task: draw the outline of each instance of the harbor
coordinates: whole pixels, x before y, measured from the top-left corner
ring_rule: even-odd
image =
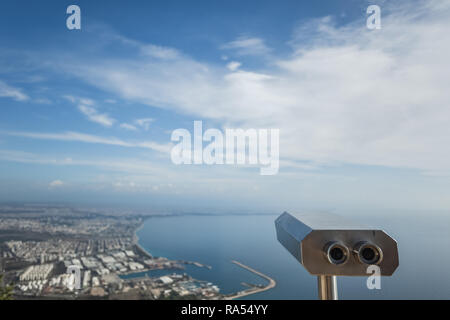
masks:
[[[227,299],[231,300],[241,298],[250,295],[269,290],[275,287],[276,285],[276,281],[270,277],[240,262],[233,260],[231,262],[242,268],[247,270],[255,274],[268,281],[269,283],[268,285],[263,287],[259,286],[258,285],[254,286],[248,284],[244,284],[250,288],[243,290],[231,295],[225,297],[225,299]]]

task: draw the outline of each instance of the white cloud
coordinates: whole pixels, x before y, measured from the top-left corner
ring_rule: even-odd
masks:
[[[122,123],[121,125],[120,123],[120,127],[126,130],[133,131],[137,131],[138,129],[137,130],[136,126],[126,123]]]
[[[106,37],[111,38],[118,41],[127,46],[136,47],[139,51],[140,55],[158,59],[165,60],[170,60],[182,57],[182,55],[179,51],[173,48],[152,44],[145,43],[132,39],[130,39],[120,35],[112,33],[110,29],[106,36]]]
[[[272,50],[268,47],[267,47],[264,40],[260,38],[252,37],[241,36],[235,40],[228,43],[224,44],[221,48],[225,50],[231,50],[235,51],[238,55],[245,56],[263,56],[268,55]]]
[[[88,120],[102,125],[102,126],[109,127],[113,126],[117,119],[112,118],[106,113],[101,113],[96,109],[95,104],[96,104],[94,100],[88,98],[78,97],[70,95],[64,95],[63,97],[69,101],[77,105],[78,110],[84,115],[85,115]]]
[[[154,122],[154,119],[150,118],[142,118],[144,119],[139,119],[135,120],[135,123],[139,126],[143,128],[145,130],[149,130],[150,126],[151,123]]]
[[[90,121],[101,124],[102,125],[107,127],[111,127],[115,122],[115,119],[111,118],[108,114],[104,113],[99,113],[95,108],[84,105],[79,105],[78,108],[88,119]]]
[[[76,132],[54,133],[47,133],[25,132],[3,132],[6,134],[12,136],[25,137],[25,138],[45,140],[68,141],[110,145],[123,147],[151,149],[152,150],[163,153],[169,153],[171,149],[172,145],[171,143],[165,144],[160,144],[152,141],[148,141],[132,142],[126,141],[113,137],[104,137],[81,133]]]
[[[239,62],[233,61],[227,64],[227,68],[231,71],[236,71],[242,64]]]
[[[79,98],[79,102],[81,105],[92,106],[94,105],[94,101],[92,99],[84,98]]]
[[[6,97],[11,98],[17,101],[25,101],[29,99],[29,97],[24,93],[23,93],[21,89],[12,87],[8,85],[4,82],[0,80],[0,97]]]
[[[141,52],[143,55],[147,55],[155,58],[164,59],[175,59],[179,57],[180,53],[176,50],[172,48],[163,47],[150,44],[146,44],[148,45],[142,45],[141,48]]]
[[[148,161],[141,161],[129,158],[123,159],[124,158],[115,159],[108,157],[108,159],[100,159],[96,158],[92,159],[85,156],[81,159],[77,159],[76,157],[62,158],[57,156],[45,155],[13,150],[0,150],[0,160],[13,162],[35,164],[62,166],[87,166],[98,167],[99,169],[120,172],[138,174],[146,174],[153,175],[158,172],[167,177],[169,174],[164,168]],[[59,180],[56,180],[57,185]]]
[[[150,124],[155,120],[151,118],[143,118],[141,119],[137,119],[134,121],[134,125],[132,124],[127,123],[123,123],[119,126],[122,128],[131,131],[137,131],[138,129],[138,127],[143,129],[147,131],[148,130],[150,129]]]
[[[308,160],[314,163],[350,163],[415,168],[440,171],[450,169],[450,127],[447,122],[450,117],[448,84],[450,80],[450,41],[444,41],[450,28],[450,2],[432,1],[402,5],[383,15],[382,30],[367,30],[364,19],[343,27],[336,27],[330,18],[315,20],[301,29],[313,36],[306,42],[296,36],[290,41],[293,48],[291,56],[276,56],[272,51],[270,60],[263,70],[242,70],[234,72],[222,67],[200,62],[180,54],[169,62],[148,56],[138,59],[105,59],[81,63],[69,71],[91,84],[130,100],[207,119],[214,119],[229,127],[236,126],[247,128],[279,128],[281,134],[280,149],[282,160],[300,161]],[[238,50],[243,55],[267,51],[262,38],[240,38],[223,47]]]
[[[75,97],[71,95],[65,95],[62,97],[69,101],[73,103],[76,103],[78,99]]]
[[[63,186],[65,184],[60,180],[56,180],[52,181],[49,185],[50,188],[54,188]]]

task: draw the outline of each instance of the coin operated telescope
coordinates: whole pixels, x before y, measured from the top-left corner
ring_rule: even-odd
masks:
[[[383,231],[378,229],[372,229],[345,220],[341,217],[329,214],[316,213],[290,215],[292,214],[285,212],[276,219],[275,224],[278,241],[304,266],[309,273],[318,277],[319,300],[338,300],[337,281],[337,276],[367,276],[367,268],[371,265],[378,265],[382,276],[391,276],[399,265],[397,242]]]

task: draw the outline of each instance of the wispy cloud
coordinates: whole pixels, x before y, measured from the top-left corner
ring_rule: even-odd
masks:
[[[272,50],[268,47],[266,45],[264,40],[260,38],[255,37],[251,37],[241,36],[235,40],[225,44],[220,47],[224,50],[231,50],[242,56],[264,56],[269,55]]]
[[[6,97],[11,98],[17,101],[24,101],[29,100],[29,98],[21,89],[13,87],[0,80],[0,97]]]
[[[179,58],[180,54],[178,51],[172,48],[165,47],[153,45],[152,44],[148,44],[146,45],[142,45],[141,48],[141,54],[161,59],[174,59]]]
[[[95,105],[96,104],[94,100],[88,98],[72,96],[73,95],[65,95],[64,98],[73,103],[76,104],[78,109],[89,121],[94,122],[106,127],[111,127],[116,123],[116,119],[112,118],[106,113],[100,113],[97,109]]]
[[[227,64],[227,68],[231,71],[236,71],[242,64],[239,62],[233,61]]]
[[[121,35],[113,33],[114,32],[109,31],[107,37],[117,40],[123,44],[127,46],[134,47],[139,50],[140,55],[163,60],[171,60],[183,57],[182,56],[182,53],[176,49],[168,47],[152,44],[146,43],[125,37]]]
[[[138,130],[136,126],[126,123],[122,123],[121,125],[120,123],[120,128],[131,131],[136,131]]]
[[[49,183],[49,187],[52,188],[62,187],[64,184],[64,182],[60,180],[55,180]]]
[[[78,108],[88,119],[88,120],[102,125],[107,127],[111,127],[116,121],[115,119],[111,118],[108,114],[104,113],[100,113],[93,107],[88,106],[84,105],[79,105]]]
[[[86,158],[85,156],[80,159],[76,157],[61,157],[49,155],[45,155],[15,150],[4,150],[0,149],[0,160],[5,161],[21,163],[44,165],[61,166],[83,166],[96,167],[103,170],[120,172],[123,173],[141,175],[153,175],[160,173],[167,178],[170,173],[162,166],[150,161],[144,161],[131,158],[110,158],[106,159],[102,158]],[[55,185],[60,185],[60,180],[53,181]]]
[[[153,118],[144,118],[140,119],[137,119],[133,121],[133,124],[127,123],[123,123],[119,126],[123,129],[131,131],[137,131],[140,129],[139,128],[144,130],[147,131],[150,129],[150,124],[155,121],[154,120]]]
[[[172,145],[170,144],[161,144],[151,141],[132,142],[126,141],[113,137],[104,137],[93,135],[75,132],[53,133],[22,132],[5,132],[3,133],[12,136],[23,137],[33,139],[47,140],[66,141],[80,142],[96,144],[101,144],[117,146],[123,147],[140,148],[150,149],[156,151],[164,153],[169,153],[171,149]]]
[[[143,119],[139,119],[135,120],[135,123],[139,126],[143,128],[145,130],[149,130],[150,126],[151,123],[154,122],[154,119],[150,118],[141,118]]]

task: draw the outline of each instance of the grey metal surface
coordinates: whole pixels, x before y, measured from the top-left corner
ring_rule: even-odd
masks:
[[[397,244],[395,240],[388,235],[382,230],[374,229],[346,220],[335,215],[318,213],[302,214],[292,215],[286,212],[276,219],[275,223],[278,240],[306,269],[311,275],[367,276],[367,269],[368,265],[361,262],[356,251],[360,242],[367,242],[372,243],[382,250],[382,260],[377,263],[380,268],[381,275],[386,276],[391,276],[398,266],[399,262]],[[338,242],[348,247],[350,253],[346,263],[338,265],[331,264],[325,253],[325,249],[330,242]]]
[[[320,300],[338,300],[337,278],[336,276],[318,276],[318,295]]]
[[[303,224],[307,226],[311,229],[322,230],[344,229],[348,230],[367,229],[374,229],[364,224],[357,223],[351,220],[341,216],[329,213],[319,212],[314,212],[294,213],[296,214],[286,212],[282,214],[287,214],[291,216]]]

